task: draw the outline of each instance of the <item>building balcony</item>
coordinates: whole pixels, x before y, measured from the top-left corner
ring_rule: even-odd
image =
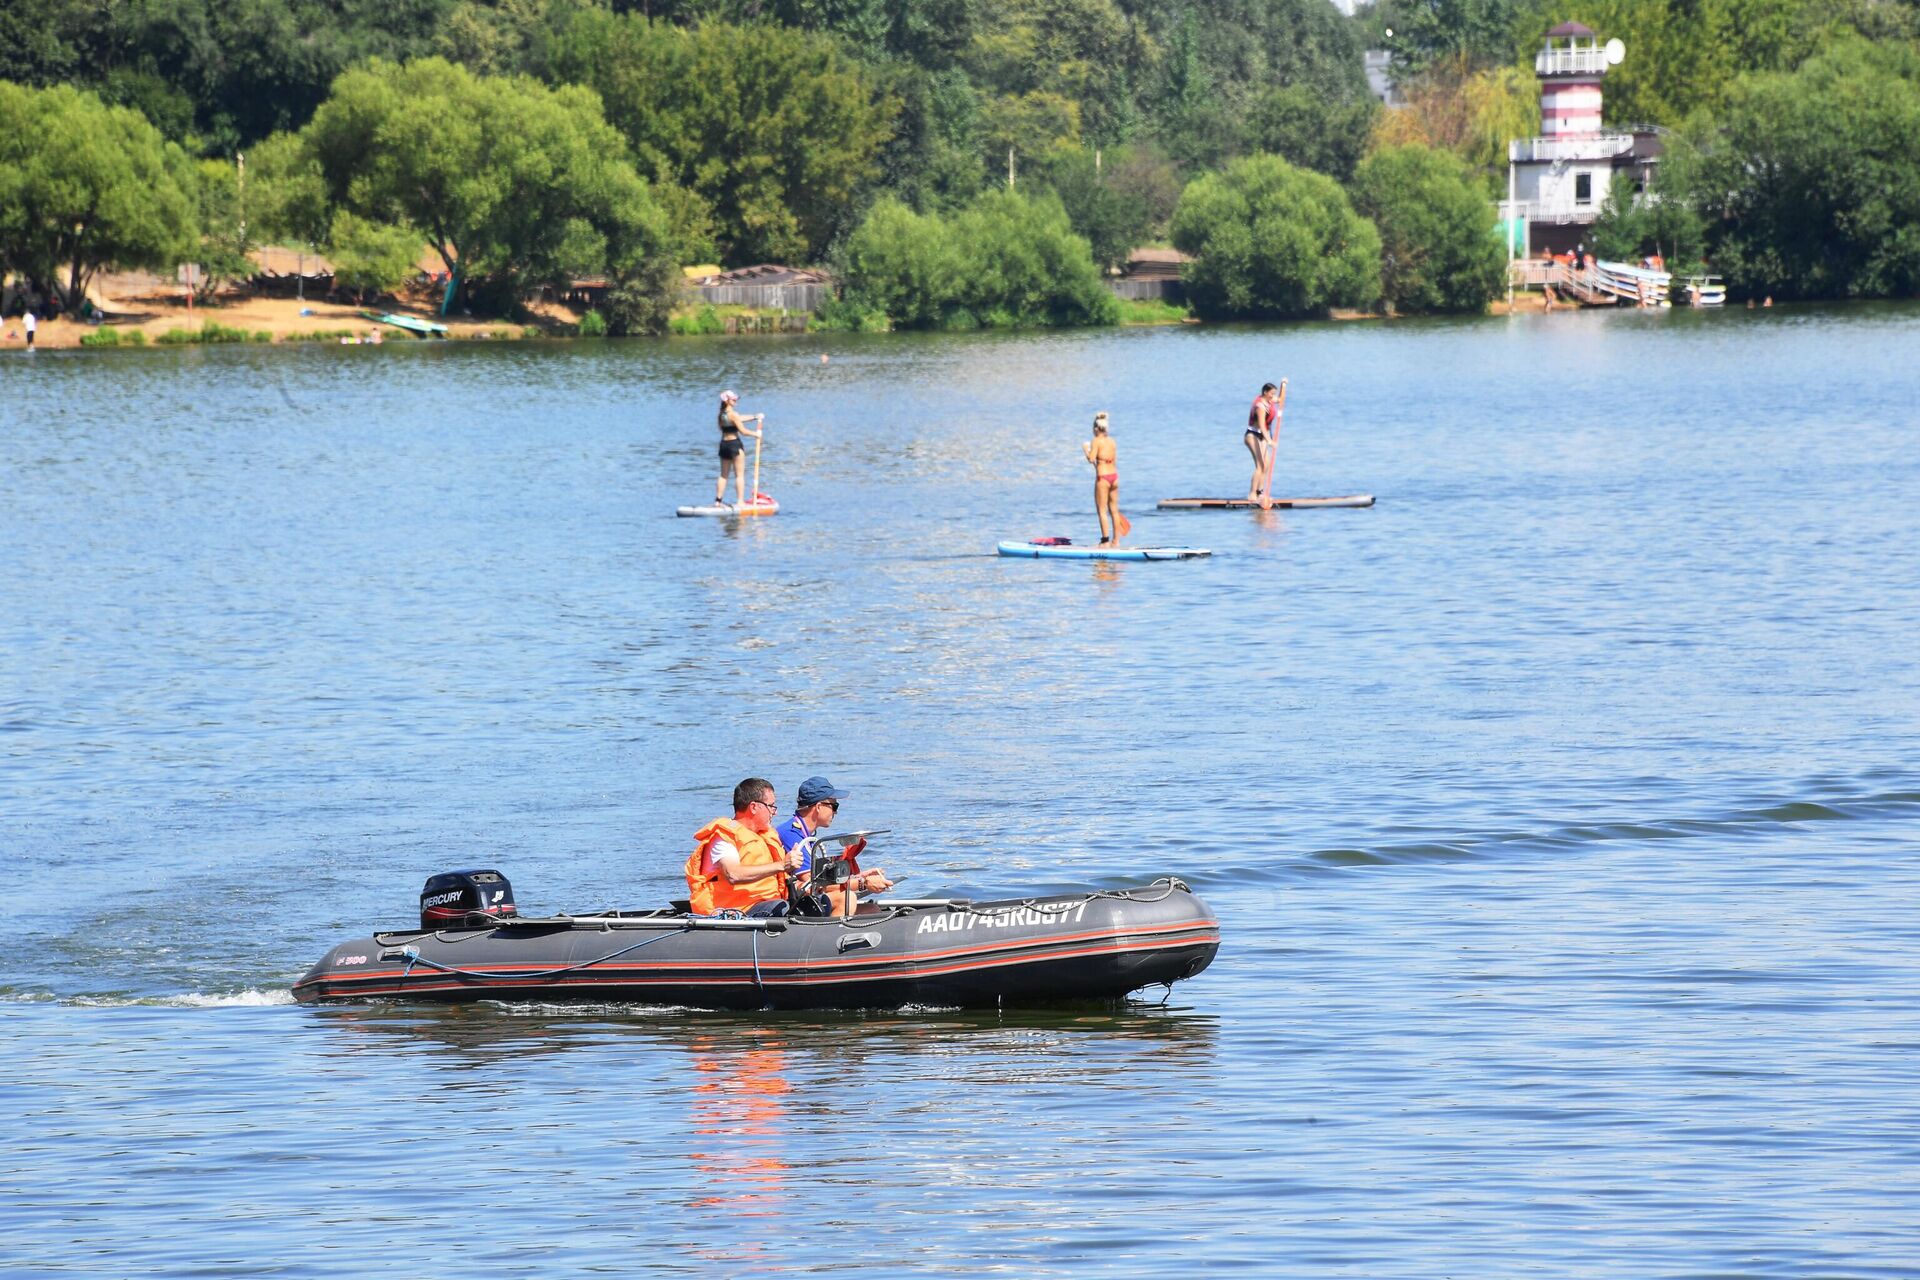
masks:
[[[1543,49],[1535,55],[1536,74],[1540,76],[1559,75],[1605,75],[1609,65],[1603,48],[1597,46],[1573,47],[1560,47]]]
[[[1567,161],[1600,161],[1630,154],[1634,148],[1634,135],[1626,133],[1609,132],[1600,134],[1575,137],[1539,137],[1512,140],[1509,144],[1509,159],[1517,163]]]
[[[1588,224],[1597,220],[1600,205],[1597,200],[1579,202],[1572,199],[1502,201],[1496,203],[1502,220],[1518,219],[1533,223]]]

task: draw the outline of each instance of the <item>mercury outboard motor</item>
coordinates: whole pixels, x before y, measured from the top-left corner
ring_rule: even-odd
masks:
[[[498,919],[510,918],[517,915],[510,884],[505,876],[495,870],[470,870],[437,874],[427,880],[420,896],[421,929],[430,930],[468,925],[470,916]]]

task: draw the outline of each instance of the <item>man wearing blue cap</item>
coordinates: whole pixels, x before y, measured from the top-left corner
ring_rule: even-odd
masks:
[[[826,777],[816,775],[806,779],[799,787],[795,813],[777,827],[776,832],[785,851],[801,853],[802,860],[794,881],[803,885],[812,874],[812,857],[815,838],[831,824],[837,815],[839,803],[851,793],[836,788]],[[879,869],[863,872],[857,866],[857,857],[867,844],[863,837],[845,849],[847,873],[846,887],[851,890],[870,893],[882,892],[892,886],[891,880]],[[836,891],[829,889],[829,897],[837,896]]]

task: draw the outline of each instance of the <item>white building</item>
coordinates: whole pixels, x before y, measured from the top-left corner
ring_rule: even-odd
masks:
[[[1624,47],[1618,39],[1601,44],[1592,30],[1574,21],[1550,29],[1535,62],[1541,95],[1542,136],[1509,142],[1509,199],[1502,203],[1515,257],[1571,252],[1586,239],[1587,228],[1594,222],[1616,174],[1624,173],[1644,192],[1662,148],[1657,129],[1646,124],[1608,130],[1603,124],[1601,83],[1608,69],[1624,58]]]

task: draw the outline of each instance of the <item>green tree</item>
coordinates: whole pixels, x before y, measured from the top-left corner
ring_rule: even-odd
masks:
[[[737,27],[713,22],[690,32],[638,16],[583,10],[546,46],[542,60],[550,79],[591,85],[606,102],[608,117],[630,141],[645,173],[696,192],[715,210],[720,246],[725,261],[812,260],[851,218],[857,198],[877,173],[880,148],[890,135],[897,105],[872,74],[844,54],[831,37],[774,26]]]
[[[1324,173],[1343,183],[1349,182],[1366,149],[1380,106],[1371,95],[1346,101],[1331,100],[1300,84],[1270,91],[1256,102],[1249,119],[1248,139],[1255,149],[1280,156],[1296,165]]]
[[[353,290],[358,295],[392,293],[417,271],[424,239],[413,228],[375,223],[343,209],[334,215],[327,243],[327,255],[333,266],[336,285]]]
[[[1125,263],[1131,250],[1148,238],[1151,217],[1145,197],[1137,192],[1123,189],[1110,180],[1111,172],[1104,167],[1107,157],[1081,148],[1059,151],[1050,156],[1037,175],[1035,184],[1051,190],[1061,201],[1074,231],[1088,241],[1095,264],[1106,268]]]
[[[169,269],[192,253],[196,245],[195,178],[189,158],[134,110],[106,105],[93,95],[63,85],[36,91],[0,81],[0,270],[14,270],[58,297],[65,308],[77,311],[96,272],[108,266]]]
[[[196,170],[197,222],[201,234],[197,258],[203,274],[195,293],[203,301],[211,300],[223,284],[251,276],[253,265],[247,254],[256,244],[247,217],[244,167],[234,161],[211,159],[199,161]]]
[[[956,242],[944,217],[937,214],[920,214],[891,197],[879,200],[841,248],[837,270],[849,302],[885,313],[898,328],[937,328],[950,310],[959,307],[969,263],[964,248]]]
[[[1236,161],[1223,172],[1204,175],[1187,186],[1171,221],[1174,245],[1195,258],[1184,273],[1188,295],[1197,312],[1212,317],[1281,318],[1320,315],[1334,307],[1370,307],[1380,296],[1381,240],[1372,224],[1356,213],[1338,184],[1328,177],[1293,166],[1276,156],[1258,155]]]
[[[1368,95],[1356,25],[1324,0],[1130,0],[1128,8],[1165,51],[1152,80],[1146,112],[1162,147],[1188,170],[1213,166],[1253,146],[1246,134],[1249,116],[1256,103],[1276,88],[1301,87],[1330,103],[1356,103]]]
[[[492,309],[512,310],[529,284],[560,279],[566,270],[565,252],[581,222],[603,237],[611,270],[672,252],[665,217],[629,161],[621,136],[604,121],[596,94],[579,86],[551,90],[529,79],[477,77],[434,57],[400,66],[379,61],[342,75],[304,134],[335,207],[371,223],[417,227],[457,281]]]
[[[1812,58],[1791,74],[1759,73],[1740,78],[1719,115],[1690,129],[1684,148],[1694,206],[1708,223],[1709,256],[1735,291],[1795,298],[1911,296],[1920,290],[1920,55],[1906,45],[1873,46],[1856,37]]]
[[[1448,152],[1411,144],[1377,150],[1358,166],[1352,193],[1358,210],[1373,221],[1379,233],[1383,301],[1401,313],[1481,311],[1502,287],[1505,275],[1505,250],[1497,236],[1494,210],[1463,162]]]
[[[1084,238],[1075,235],[1057,196],[1031,197],[1016,191],[991,190],[956,215],[918,214],[891,197],[880,200],[843,246],[838,266],[850,307],[882,311],[901,328],[1028,327],[1117,323],[1119,308],[1096,268]]]

